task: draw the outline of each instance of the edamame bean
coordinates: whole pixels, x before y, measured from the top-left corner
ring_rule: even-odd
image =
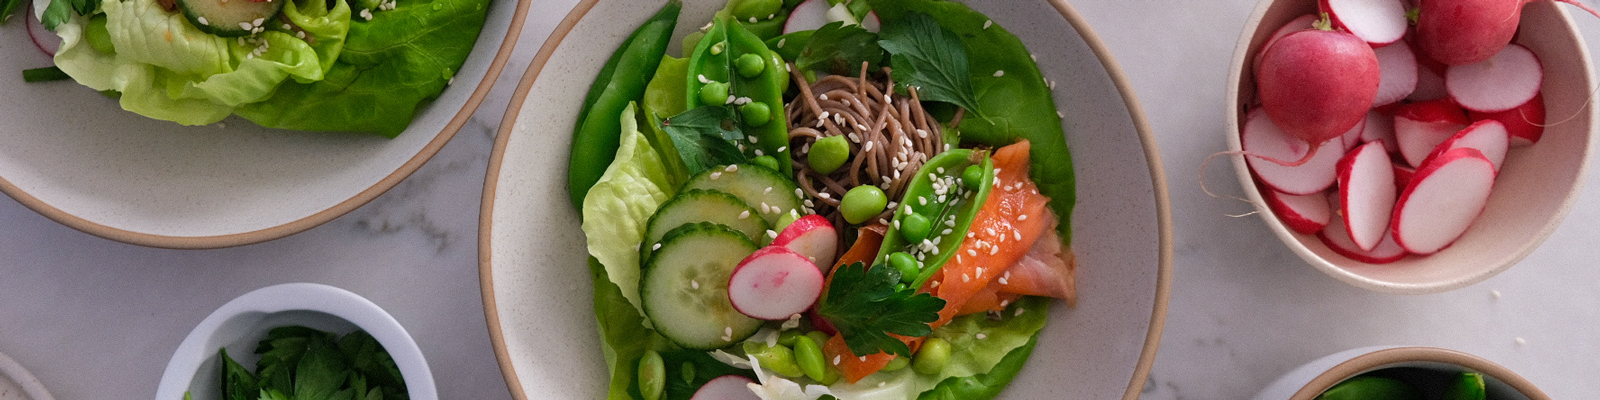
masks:
[[[879,187],[870,185],[861,185],[850,189],[841,200],[839,208],[846,221],[852,224],[860,224],[882,213],[887,204],[887,196]]]
[[[732,0],[728,6],[728,9],[731,15],[740,21],[746,21],[750,18],[756,18],[760,20],[767,19],[768,15],[773,15],[779,12],[783,6],[783,0]]]
[[[971,165],[965,168],[961,176],[963,184],[970,190],[977,190],[982,184],[982,180],[984,176],[984,171],[982,165]]]
[[[797,338],[805,335],[797,329],[791,329],[789,330],[785,330],[781,332],[777,342],[780,345],[793,347]]]
[[[729,91],[729,84],[722,82],[709,82],[700,88],[698,95],[701,102],[705,104],[726,104]]]
[[[756,358],[762,367],[784,376],[793,378],[801,376],[803,373],[796,361],[793,353],[790,348],[780,345],[770,347],[758,342],[745,342],[743,347],[746,353]]]
[[[913,370],[919,373],[931,375],[939,373],[945,367],[949,360],[951,353],[951,346],[949,342],[943,339],[935,337],[930,337],[923,343],[921,347],[916,353],[911,362]]]
[[[741,76],[747,78],[753,78],[760,75],[764,71],[766,64],[759,55],[751,53],[747,53],[734,60],[736,72]]]
[[[781,216],[776,222],[773,228],[776,232],[781,232],[801,217],[796,210],[790,210],[790,212]]]
[[[813,170],[821,174],[829,174],[845,164],[850,155],[849,145],[845,136],[830,136],[818,140],[812,144],[807,155],[807,160]]]
[[[809,338],[810,338],[816,343],[820,346],[825,345],[831,336],[823,332],[819,331],[811,331],[804,334]]]
[[[842,375],[838,369],[827,363],[827,359],[824,359],[824,379],[817,380],[819,384],[830,385],[841,379]],[[810,331],[804,335],[811,340],[815,343],[820,347],[825,346],[830,337],[829,335],[820,331]]]
[[[769,155],[762,155],[751,160],[752,164],[763,166],[776,171],[780,170],[777,159]]]
[[[664,362],[659,353],[653,350],[646,350],[639,362],[638,369],[638,384],[644,400],[659,400],[664,390],[666,377]]]
[[[928,237],[932,230],[932,221],[927,217],[921,214],[915,213],[911,213],[901,218],[900,232],[903,238],[909,243],[919,243]]]
[[[800,369],[807,377],[820,382],[826,378],[826,366],[820,345],[812,340],[808,337],[801,336],[796,338],[794,352],[795,359]]]
[[[912,255],[904,252],[895,252],[890,255],[888,259],[890,265],[900,272],[902,283],[909,283],[915,281],[920,273],[920,269],[917,264],[917,262]]]
[[[909,357],[901,356],[897,356],[881,369],[882,371],[891,372],[902,369],[910,365],[911,361]]]
[[[745,124],[754,127],[759,127],[767,124],[771,119],[771,112],[770,108],[767,104],[753,102],[739,106],[739,111]]]

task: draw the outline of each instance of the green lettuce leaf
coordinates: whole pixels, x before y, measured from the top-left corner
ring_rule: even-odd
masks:
[[[619,287],[623,296],[643,315],[639,294],[640,266],[638,245],[642,242],[648,221],[660,204],[669,199],[675,189],[670,185],[661,156],[654,150],[639,129],[635,117],[637,105],[632,103],[621,114],[621,133],[620,144],[615,159],[584,198],[582,210],[583,216],[582,228],[587,238],[588,252],[604,266],[611,281]]]

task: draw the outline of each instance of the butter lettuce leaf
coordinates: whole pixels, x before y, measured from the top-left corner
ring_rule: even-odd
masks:
[[[585,196],[582,206],[582,229],[587,238],[588,252],[603,265],[609,278],[639,314],[643,315],[639,292],[640,264],[638,247],[643,240],[648,221],[658,207],[670,198],[675,188],[670,186],[662,159],[639,130],[636,118],[637,105],[631,102],[621,115],[621,135],[615,159]]]

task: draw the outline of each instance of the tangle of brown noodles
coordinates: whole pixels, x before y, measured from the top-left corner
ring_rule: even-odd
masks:
[[[826,216],[837,226],[845,226],[838,208],[841,198],[851,188],[862,185],[873,185],[882,189],[890,200],[890,206],[869,222],[882,222],[893,214],[894,201],[901,198],[910,179],[930,157],[945,150],[939,123],[922,108],[915,88],[908,88],[909,99],[894,97],[892,77],[881,81],[868,78],[867,67],[864,63],[859,77],[828,76],[809,84],[799,70],[790,64],[791,75],[802,93],[785,107],[789,125],[789,138],[793,165],[799,186],[806,195],[808,204],[817,214]],[[847,136],[850,155],[845,165],[828,174],[822,174],[812,169],[806,159],[810,146],[819,139],[831,136]],[[883,76],[889,76],[889,68],[883,68]]]

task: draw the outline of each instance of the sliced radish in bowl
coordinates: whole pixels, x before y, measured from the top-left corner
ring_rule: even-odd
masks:
[[[728,285],[728,297],[733,307],[746,316],[764,320],[783,320],[807,310],[821,295],[825,280],[821,271],[806,257],[784,246],[768,246],[757,251],[741,261],[730,277]]]
[[[1462,235],[1484,209],[1493,186],[1496,173],[1491,162],[1478,150],[1470,148],[1457,148],[1443,153],[1417,171],[1410,184],[1400,196],[1395,208],[1392,225],[1393,234],[1397,242],[1408,251],[1417,254],[1432,254],[1447,247]]]
[[[1317,234],[1323,243],[1336,253],[1356,261],[1372,264],[1382,264],[1391,263],[1402,259],[1409,254],[1405,249],[1399,246],[1390,233],[1386,231],[1381,241],[1372,250],[1361,250],[1351,238],[1342,220],[1335,219],[1321,232]]]
[[[762,398],[753,392],[748,385],[756,383],[747,377],[736,375],[726,375],[712,379],[698,389],[689,400],[761,400]]]
[[[1332,218],[1332,212],[1329,206],[1327,192],[1321,191],[1304,195],[1295,195],[1283,193],[1267,188],[1262,188],[1261,192],[1270,209],[1288,226],[1295,231],[1307,234],[1313,234],[1320,231],[1326,227]]]
[[[1342,143],[1331,140],[1320,145],[1330,147],[1317,152],[1306,164],[1292,167],[1282,165],[1253,156],[1246,156],[1247,161],[1263,183],[1276,190],[1291,194],[1309,194],[1322,191],[1332,185],[1336,178],[1335,166],[1342,155]],[[1241,146],[1244,151],[1252,154],[1290,161],[1303,158],[1314,147],[1303,140],[1290,136],[1277,127],[1267,115],[1259,109],[1250,113],[1245,126],[1241,133]]]
[[[1380,72],[1380,82],[1378,91],[1373,103],[1375,107],[1390,104],[1405,99],[1417,89],[1419,69],[1415,55],[1409,46],[1403,40],[1387,46],[1373,50],[1378,59]]]
[[[831,222],[821,215],[812,214],[798,219],[783,230],[773,241],[770,245],[786,247],[805,257],[816,265],[819,270],[827,271],[834,261],[838,246],[839,237]]]
[[[1464,111],[1447,99],[1441,99],[1432,101],[1406,104],[1396,109],[1394,127],[1397,145],[1402,156],[1412,167],[1420,167],[1425,158],[1441,143],[1471,123]]]
[[[1487,113],[1483,112],[1469,111],[1469,117],[1473,120],[1493,119],[1503,124],[1511,137],[1510,146],[1517,147],[1531,145],[1539,141],[1545,129],[1545,106],[1542,93],[1517,107],[1506,111]]]
[[[1336,24],[1375,47],[1382,47],[1399,41],[1407,31],[1408,24],[1404,5],[1398,0],[1320,0],[1319,8],[1330,15]]]
[[[1509,148],[1509,135],[1503,124],[1495,120],[1481,120],[1463,129],[1439,145],[1435,149],[1423,163],[1425,165],[1443,153],[1456,148],[1471,148],[1479,150],[1494,166],[1497,172],[1503,164]]]
[[[1524,104],[1538,95],[1543,79],[1542,66],[1537,56],[1525,47],[1511,43],[1487,60],[1476,63],[1450,66],[1445,75],[1445,85],[1450,98],[1465,109],[1483,112],[1494,112],[1508,110]]]
[[[1380,141],[1367,143],[1350,152],[1338,164],[1338,186],[1342,217],[1353,241],[1363,251],[1372,250],[1382,239],[1388,228],[1396,197],[1393,168],[1387,151]]]

